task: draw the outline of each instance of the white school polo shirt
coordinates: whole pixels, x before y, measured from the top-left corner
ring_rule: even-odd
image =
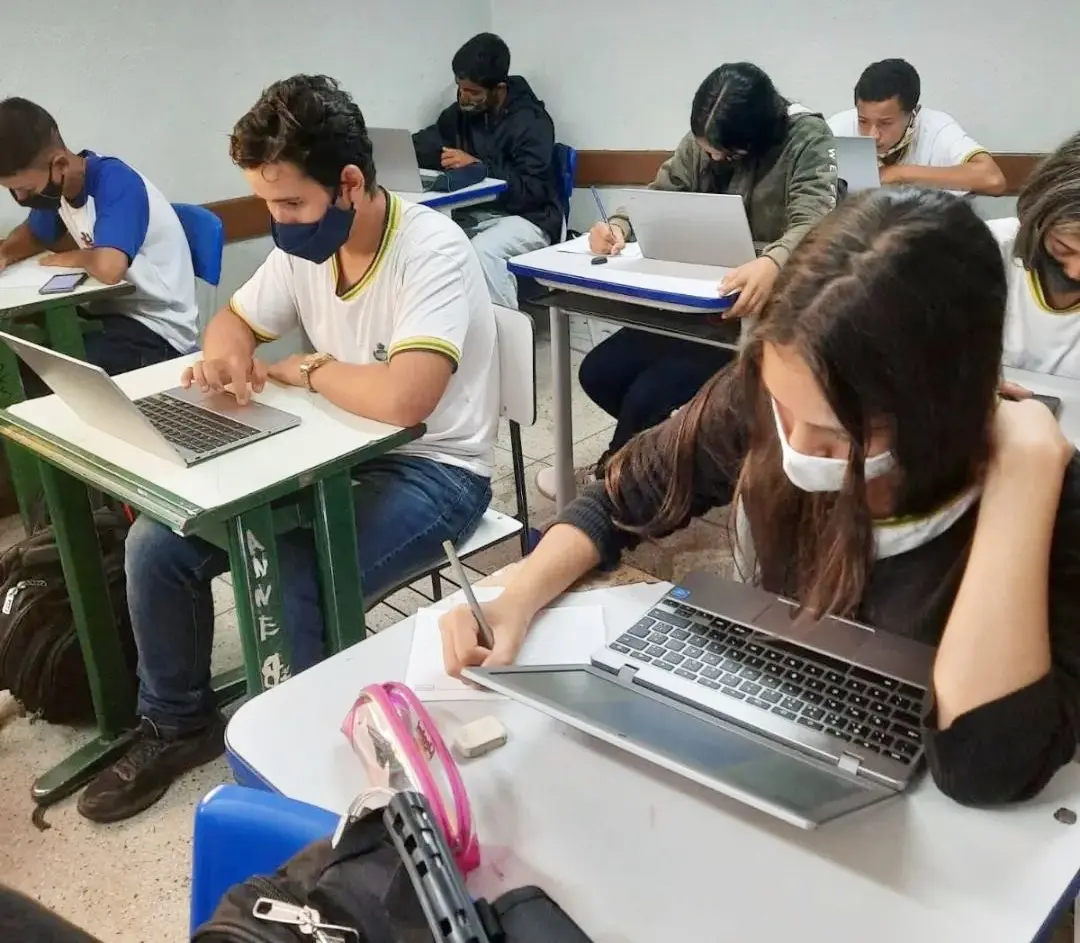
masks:
[[[181,355],[197,350],[198,319],[192,258],[184,230],[171,204],[151,182],[121,160],[84,151],[86,170],[84,192],[75,200],[62,199],[58,210],[31,210],[28,221],[31,230],[41,243],[51,245],[67,230],[80,249],[108,247],[124,252],[130,265],[124,278],[134,286],[135,292],[87,306],[93,314],[128,314],[158,334]]]
[[[1061,311],[1055,310],[1047,304],[1037,275],[1025,269],[1021,261],[1014,256],[1014,245],[1020,221],[1016,217],[986,221],[1001,248],[1008,281],[1008,296],[1004,337],[1003,364],[1011,367],[1080,380],[1080,304]]]
[[[358,283],[339,296],[337,258],[318,264],[289,255],[275,248],[249,281],[234,294],[229,306],[262,339],[271,340],[301,325],[315,348],[347,363],[361,365],[386,362],[405,350],[429,350],[450,358],[455,369],[445,393],[426,421],[426,434],[397,451],[461,467],[490,478],[499,411],[499,368],[494,313],[477,256],[463,232],[449,217],[389,193],[387,226],[371,267]]]
[[[920,107],[915,116],[912,140],[898,163],[909,165],[937,167],[961,166],[978,154],[985,153],[986,149],[974,141],[952,117],[943,112]],[[859,136],[857,108],[851,108],[833,116],[827,121],[835,137]]]

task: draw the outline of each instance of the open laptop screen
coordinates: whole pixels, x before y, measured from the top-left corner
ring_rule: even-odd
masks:
[[[480,671],[475,678],[515,696],[554,708],[570,724],[576,718],[584,722],[578,729],[615,735],[608,742],[630,741],[669,761],[671,769],[696,773],[692,778],[710,780],[719,791],[755,797],[760,804],[777,806],[798,818],[817,823],[882,797],[875,788],[794,757],[718,723],[710,723],[643,690],[631,689],[583,665],[545,668],[511,668]]]

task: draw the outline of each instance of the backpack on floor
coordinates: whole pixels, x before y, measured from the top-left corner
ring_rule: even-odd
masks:
[[[83,658],[76,630],[52,525],[41,528],[0,555],[0,690],[7,688],[29,713],[52,723],[81,724],[94,721],[94,712]],[[124,542],[130,523],[120,511],[106,506],[95,511],[94,518],[111,604],[127,666],[134,681],[137,657],[127,604],[124,565]]]
[[[385,809],[371,810],[342,829],[336,847],[327,838],[306,847],[271,876],[251,878],[227,890],[211,919],[195,931],[192,943],[431,943],[436,940],[446,943],[591,943],[582,930],[538,887],[525,887],[508,891],[492,902],[472,900],[426,798],[418,793],[404,792],[395,794]]]

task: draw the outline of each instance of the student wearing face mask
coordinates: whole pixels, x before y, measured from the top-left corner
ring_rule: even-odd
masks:
[[[773,285],[792,251],[813,225],[836,205],[836,170],[832,136],[821,115],[783,98],[763,70],[750,63],[728,63],[714,70],[701,84],[692,101],[689,131],[649,187],[673,191],[741,194],[754,241],[760,246],[760,257],[729,272],[718,289],[739,294],[729,313],[730,317],[756,316],[766,304]],[[624,328],[602,342],[585,357],[578,374],[584,392],[618,422],[610,444],[596,466],[579,469],[577,479],[583,484],[602,474],[605,460],[639,432],[659,422],[690,400],[708,379],[731,360],[731,351]],[[590,248],[596,253],[615,254],[634,236],[628,216],[621,208],[606,223],[597,223],[589,233]],[[539,491],[554,499],[554,472],[545,469],[537,479]]]
[[[1009,285],[1009,297],[1004,336],[1004,363],[1008,366],[1080,380],[1080,132],[1067,140],[1037,168],[1020,193],[1017,205],[1018,218],[992,220],[987,223],[1002,248]]]
[[[198,320],[192,259],[185,233],[172,206],[155,186],[121,160],[87,151],[72,152],[65,144],[53,117],[37,104],[18,97],[0,101],[0,183],[20,206],[30,209],[29,216],[0,243],[0,272],[8,265],[53,249],[40,260],[42,265],[82,269],[107,285],[126,280],[135,287],[132,294],[89,305],[83,313],[98,328],[84,335],[86,358],[113,375],[191,352],[197,348]]]
[[[959,193],[1002,194],[1006,187],[1005,177],[991,155],[971,138],[952,117],[943,112],[924,108],[920,105],[921,82],[917,71],[903,59],[886,59],[872,64],[863,71],[854,89],[855,107],[830,117],[829,126],[837,137],[871,136],[876,142],[882,184],[905,184],[941,188]]]
[[[490,176],[507,182],[507,190],[493,203],[454,213],[455,220],[466,230],[480,259],[493,302],[508,307],[517,308],[517,279],[507,270],[506,259],[560,241],[562,220],[553,162],[555,138],[552,120],[524,77],[510,75],[510,52],[504,41],[492,33],[481,33],[468,40],[455,54],[451,63],[457,87],[457,101],[441,113],[435,124],[413,135],[419,166],[429,169],[451,171],[481,162]]]
[[[940,191],[885,188],[856,194],[816,227],[795,250],[736,364],[718,375],[676,416],[632,441],[608,465],[606,477],[571,504],[511,578],[499,600],[483,604],[495,647],[482,648],[470,610],[458,606],[441,620],[445,664],[452,674],[471,664],[512,663],[537,612],[588,571],[644,539],[667,536],[712,508],[730,504],[736,577],[798,601],[810,611],[837,614],[938,647],[921,730],[931,773],[942,790],[960,802],[997,805],[1035,796],[1076,751],[1080,716],[1080,461],[1048,409],[1035,401],[1003,402],[997,394],[1008,287],[995,240],[965,201]]]
[[[441,558],[443,540],[460,541],[474,530],[489,502],[492,453],[497,431],[499,378],[494,315],[478,262],[460,228],[439,212],[408,203],[380,188],[364,118],[351,97],[327,76],[298,75],[273,84],[235,125],[230,144],[231,156],[270,211],[275,250],[207,326],[201,359],[185,372],[181,382],[217,392],[230,382],[242,403],[269,378],[310,392],[351,413],[397,426],[426,425],[424,436],[356,469],[354,498],[364,598],[376,599],[412,572]],[[133,524],[126,543],[127,597],[139,654],[139,727],[125,756],[91,782],[77,804],[81,815],[106,823],[133,816],[158,800],[177,776],[222,754],[224,724],[209,686],[214,619],[210,580],[228,568],[228,554],[197,537],[182,537],[144,516]],[[319,660],[323,653],[323,630],[312,532],[296,531],[278,537],[284,612],[294,673]],[[256,356],[257,345],[302,327],[316,350],[266,366]]]

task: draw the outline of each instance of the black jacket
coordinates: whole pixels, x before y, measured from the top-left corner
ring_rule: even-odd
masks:
[[[561,233],[562,215],[558,200],[553,153],[555,140],[552,120],[526,80],[518,75],[508,79],[508,92],[503,108],[497,113],[468,114],[461,111],[456,102],[441,113],[435,124],[413,135],[418,162],[422,168],[439,170],[442,147],[459,149],[477,158],[486,165],[489,175],[507,182],[508,187],[494,205],[499,210],[528,219],[544,231],[552,242],[558,242]]]

